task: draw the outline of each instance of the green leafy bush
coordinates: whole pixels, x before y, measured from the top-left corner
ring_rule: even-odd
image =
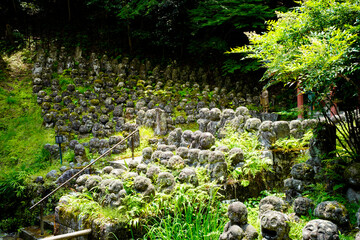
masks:
[[[216,146],[226,146],[230,149],[235,148],[239,148],[243,150],[245,162],[243,166],[232,171],[230,174],[235,180],[239,180],[243,186],[248,186],[251,180],[255,178],[259,174],[260,174],[264,171],[271,171],[271,165],[272,163],[270,159],[264,158],[261,155],[261,146],[256,135],[252,134],[248,132],[239,133],[228,127],[226,136],[219,141],[216,141]],[[228,166],[232,165],[228,158],[226,158],[228,162]]]

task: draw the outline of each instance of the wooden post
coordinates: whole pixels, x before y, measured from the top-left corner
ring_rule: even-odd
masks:
[[[40,209],[40,222],[41,236],[45,235],[44,234],[44,228],[43,213],[43,207],[41,204]]]
[[[335,93],[336,87],[333,87],[331,91],[330,92],[330,105],[331,103],[330,112],[330,116],[332,117],[336,115],[338,115],[337,106],[337,105],[334,99],[333,98]]]
[[[304,99],[303,95],[300,90],[301,89],[297,88],[297,106],[300,113],[299,112],[298,119],[302,119],[304,118],[303,115],[303,111]]]
[[[131,146],[132,156],[132,160],[134,160],[134,136],[132,136],[131,141]]]
[[[337,105],[334,101],[330,109],[331,114],[331,118],[332,117],[336,115],[338,115],[337,106]]]

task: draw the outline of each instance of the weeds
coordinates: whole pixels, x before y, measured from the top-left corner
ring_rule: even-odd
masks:
[[[217,239],[221,233],[221,229],[225,224],[227,220],[226,217],[226,209],[223,204],[219,203],[214,207],[217,211],[213,211],[213,207],[208,205],[203,204],[196,209],[192,205],[185,206],[182,213],[178,213],[173,216],[168,214],[160,220],[153,220],[153,225],[148,228],[148,232],[143,239],[187,239],[191,240],[200,239],[207,239],[205,240]]]
[[[239,180],[241,184],[245,187],[249,185],[250,181],[256,177],[256,176],[264,171],[271,171],[271,165],[272,163],[270,159],[264,158],[261,155],[261,147],[259,142],[256,136],[246,132],[240,134],[228,127],[226,137],[216,142],[216,146],[220,146],[223,145],[229,147],[229,149],[235,148],[239,148],[243,150],[244,156],[244,165],[235,169],[230,174],[235,180]],[[232,166],[230,160],[227,158],[228,166]]]
[[[308,130],[301,139],[296,139],[292,136],[288,138],[285,138],[277,139],[274,145],[273,146],[274,148],[278,148],[285,152],[287,152],[293,150],[303,150],[306,148],[308,148],[310,140],[313,136],[313,134],[312,130]]]

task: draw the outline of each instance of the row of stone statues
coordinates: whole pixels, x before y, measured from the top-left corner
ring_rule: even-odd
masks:
[[[234,202],[229,205],[227,214],[230,221],[225,225],[223,233],[220,235],[219,240],[253,240],[258,239],[258,234],[255,228],[248,223],[248,212],[246,206],[241,202]],[[287,240],[291,239],[289,235],[290,229],[289,223],[290,221],[289,217],[280,211],[268,210],[260,214],[261,235],[263,240]],[[302,231],[302,240],[336,240],[340,239],[337,225],[330,221],[321,219],[316,219],[308,222]]]

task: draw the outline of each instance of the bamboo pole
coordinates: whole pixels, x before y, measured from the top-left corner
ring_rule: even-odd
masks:
[[[108,154],[110,152],[116,147],[129,138],[135,134],[140,129],[137,129],[135,130],[125,138],[123,140],[116,144],[111,148],[85,167],[70,178],[62,184],[35,204],[31,207],[30,206],[30,210],[39,204],[52,195],[69,182],[73,179],[79,175],[92,165],[95,163],[104,156]]]
[[[87,229],[83,230],[70,233],[58,235],[57,236],[45,237],[47,238],[42,238],[39,240],[57,240],[68,239],[72,238],[86,235],[90,234],[92,230],[90,229]]]

